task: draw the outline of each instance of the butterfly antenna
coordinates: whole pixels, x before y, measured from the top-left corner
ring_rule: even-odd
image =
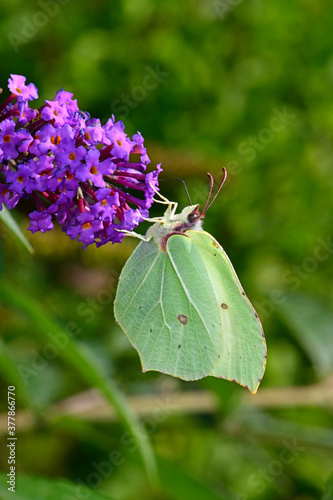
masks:
[[[192,205],[192,202],[185,182],[183,179],[176,177],[168,177],[170,178],[160,179],[159,178],[159,182],[169,180],[177,180],[181,181],[183,185],[187,196],[189,201],[190,205]]]
[[[217,190],[215,194],[210,202],[209,201],[212,191],[214,183],[214,179],[210,173],[207,173],[207,177],[208,176],[210,180],[210,184],[209,193],[204,207],[201,212],[201,216],[203,216],[213,203],[218,195],[227,177],[227,172],[225,167],[223,167],[223,177]]]

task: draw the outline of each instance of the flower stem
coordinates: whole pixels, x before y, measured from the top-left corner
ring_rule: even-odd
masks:
[[[17,96],[13,93],[12,92],[0,106],[0,114],[4,108],[14,100]]]

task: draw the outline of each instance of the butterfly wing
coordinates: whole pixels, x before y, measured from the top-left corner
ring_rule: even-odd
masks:
[[[206,265],[196,244],[187,236],[177,234],[169,237],[166,251],[161,251],[154,241],[140,243],[125,265],[120,276],[114,307],[116,320],[140,355],[143,370],[157,370],[187,380],[196,380],[208,375],[218,363],[222,348],[221,327],[221,315]]]
[[[221,318],[221,327],[222,347],[221,356],[218,363],[209,375],[234,381],[248,388],[252,393],[256,392],[264,373],[266,361],[266,344],[262,327],[258,316],[243,289],[228,257],[219,243],[208,233],[204,231],[190,231],[186,232],[197,249],[206,268],[208,276],[215,293],[216,301],[219,306]]]

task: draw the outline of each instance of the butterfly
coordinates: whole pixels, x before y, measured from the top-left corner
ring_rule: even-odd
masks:
[[[168,205],[163,217],[148,219],[154,223],[144,236],[128,232],[142,240],[126,263],[120,275],[114,305],[115,319],[139,354],[143,371],[155,370],[185,380],[197,380],[207,376],[211,376],[233,381],[247,388],[254,394],[257,390],[264,373],[266,362],[266,342],[259,318],[245,293],[226,253],[214,237],[202,229],[202,220],[222,187],[226,177],[226,169],[223,168],[223,178],[213,199],[209,202],[214,182],[210,173],[210,188],[205,207],[200,211],[200,205],[190,205],[177,214],[177,202],[171,202],[158,193],[161,203]]]

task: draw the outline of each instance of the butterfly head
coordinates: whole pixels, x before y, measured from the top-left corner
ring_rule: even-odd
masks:
[[[186,231],[190,230],[201,231],[202,229],[202,223],[206,212],[215,200],[225,181],[226,177],[226,170],[223,166],[223,177],[215,194],[211,200],[211,196],[214,183],[214,180],[211,174],[207,174],[210,180],[210,186],[209,193],[204,206],[202,210],[200,210],[200,204],[192,205],[185,207],[180,214],[175,214],[175,209],[178,204],[170,204],[166,212],[165,212],[163,220],[159,221],[149,230],[162,251],[165,251],[167,243],[169,237],[175,234],[182,234],[186,237]]]
[[[204,206],[202,210],[200,210],[200,205],[191,205],[187,207],[181,212],[177,218],[178,219],[185,224],[191,224],[196,225],[198,222],[201,223],[204,217],[206,212],[210,207],[216,198],[220,191],[226,179],[227,173],[225,167],[223,167],[223,176],[221,181],[215,194],[211,200],[212,189],[213,191],[214,180],[211,174],[207,173],[210,180],[210,187],[208,195]]]
[[[201,230],[202,222],[202,217],[199,204],[195,205],[191,205],[184,208],[181,213],[176,216],[175,221],[175,230],[180,232],[184,232],[185,230],[190,229]]]

